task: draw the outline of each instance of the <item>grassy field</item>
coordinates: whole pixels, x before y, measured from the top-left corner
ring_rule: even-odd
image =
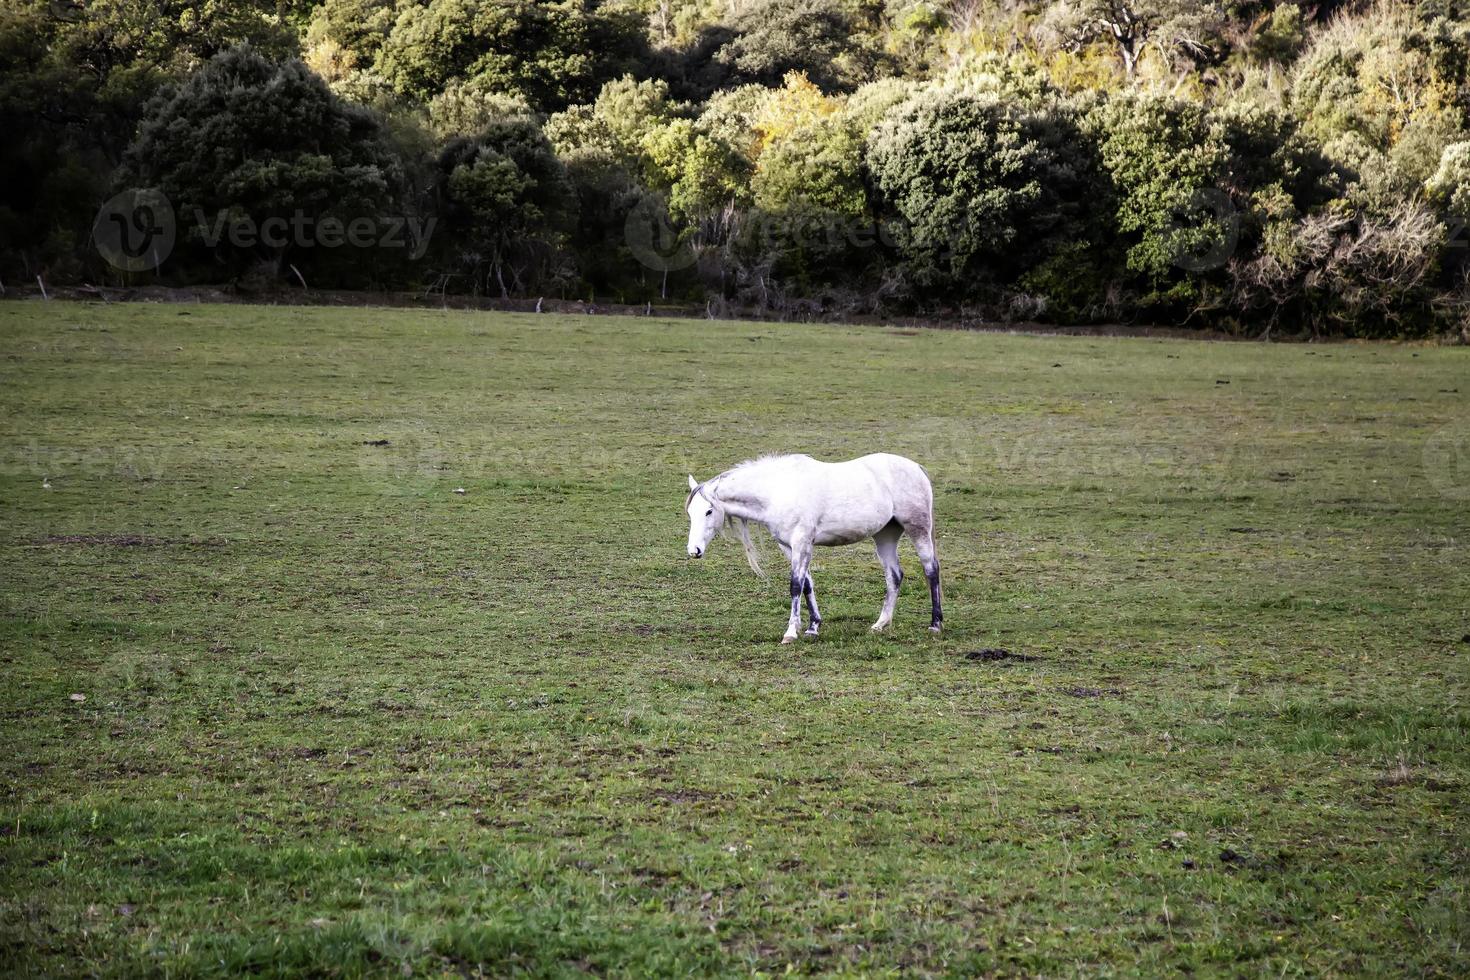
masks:
[[[1470,955],[1470,350],[1387,346],[1273,346],[757,324],[373,310],[0,303],[0,583],[0,973],[574,974],[840,973],[1466,975]],[[814,573],[826,619],[820,639],[780,648],[788,590],[774,544],[761,541],[772,578],[755,579],[732,540],[698,563],[683,558],[685,473],[703,478],[760,451],[797,450],[839,459],[880,448],[915,456],[934,475],[947,630],[934,638],[914,554],[892,633],[870,635],[883,587],[869,547],[819,551]]]

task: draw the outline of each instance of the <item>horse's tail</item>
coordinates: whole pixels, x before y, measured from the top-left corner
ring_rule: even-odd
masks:
[[[749,533],[748,522],[741,518],[731,518],[731,522],[735,525],[748,563],[752,570],[760,577],[764,579],[766,575],[760,565],[757,551]]]

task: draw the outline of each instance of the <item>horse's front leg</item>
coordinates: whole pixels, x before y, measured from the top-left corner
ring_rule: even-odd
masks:
[[[809,573],[804,577],[804,594],[808,616],[808,626],[804,632],[804,636],[817,637],[822,619],[816,602],[813,579]]]
[[[790,543],[791,570],[790,585],[790,612],[787,629],[782,639],[783,644],[792,643],[797,639],[801,620],[801,602],[809,587],[809,570],[811,554],[811,544],[809,539],[801,535],[794,535]],[[813,604],[813,635],[818,621]]]

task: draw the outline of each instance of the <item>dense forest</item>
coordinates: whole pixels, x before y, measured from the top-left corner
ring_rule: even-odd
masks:
[[[1470,0],[1319,4],[1185,0],[369,0],[175,3],[164,0],[9,0],[0,16],[0,282],[230,284],[243,288],[351,288],[689,304],[758,315],[812,317],[899,313],[1060,322],[1180,323],[1252,335],[1470,336]],[[167,261],[107,262],[101,206],[120,191],[132,206],[118,222],[173,215]]]

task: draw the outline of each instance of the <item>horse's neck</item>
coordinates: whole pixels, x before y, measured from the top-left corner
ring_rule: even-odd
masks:
[[[769,506],[769,494],[763,489],[760,474],[752,472],[747,468],[723,475],[715,481],[714,493],[721,505],[728,514],[741,519],[765,524],[767,510]]]

